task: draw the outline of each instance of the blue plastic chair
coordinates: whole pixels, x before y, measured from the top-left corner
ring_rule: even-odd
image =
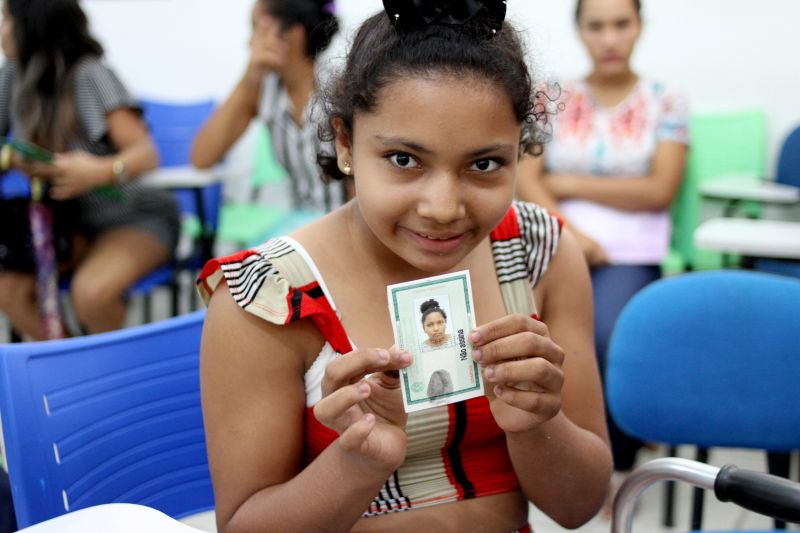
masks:
[[[787,137],[784,141],[779,157],[776,180],[779,183],[800,187],[800,126],[797,126]]]
[[[170,288],[172,296],[172,315],[178,315],[178,285],[175,277],[181,271],[198,269],[213,256],[213,245],[217,229],[222,195],[222,183],[218,182],[204,187],[172,189],[172,192],[177,202],[184,221],[182,231],[190,236],[193,246],[188,255],[177,259],[176,263],[153,273],[152,277],[141,281],[141,288],[149,290],[158,285],[165,285]],[[149,130],[160,156],[160,168],[187,167],[191,173],[190,162],[191,145],[197,132],[216,106],[211,99],[197,102],[169,102],[145,99],[140,101]],[[150,309],[147,302],[145,309]]]
[[[21,528],[74,510],[105,503],[135,503],[152,507],[177,518],[213,509],[214,503],[207,459],[199,390],[199,349],[204,310],[165,321],[104,334],[57,341],[0,345],[0,406],[8,467],[18,524]]]
[[[751,271],[716,271],[691,274],[661,280],[642,290],[624,308],[615,326],[609,349],[606,379],[606,393],[610,411],[622,429],[646,441],[664,443],[675,446],[687,444],[702,447],[734,447],[786,452],[800,448],[800,395],[797,306],[800,301],[800,281]],[[693,527],[700,529],[697,515],[693,520]]]
[[[800,127],[796,127],[787,137],[782,146],[777,167],[776,182],[793,186],[800,187]],[[776,259],[758,259],[755,263],[755,269],[775,274],[800,278],[800,261],[796,261]]]

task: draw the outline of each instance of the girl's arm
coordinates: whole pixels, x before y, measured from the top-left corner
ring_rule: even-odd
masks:
[[[602,387],[596,361],[594,346],[592,294],[588,272],[579,247],[570,232],[565,230],[559,243],[558,251],[539,285],[542,320],[547,326],[551,337],[563,349],[564,357],[562,368],[564,380],[561,396],[561,409],[555,417],[530,432],[508,435],[508,445],[511,457],[525,494],[541,509],[565,527],[575,527],[589,520],[603,504],[612,468],[612,463],[606,425]]]
[[[272,325],[241,310],[224,286],[216,291],[209,306],[203,333],[201,353],[201,387],[209,460],[215,495],[217,524],[219,532],[296,531],[348,531],[361,516],[393,470],[395,465],[379,468],[348,446],[370,431],[369,420],[354,423],[311,464],[303,469],[305,394],[303,377],[305,371],[304,354],[319,352],[323,342],[309,320],[282,326]],[[354,388],[343,387],[330,395],[334,402],[326,402],[329,414]]]
[[[619,209],[633,211],[663,210],[668,208],[679,189],[683,178],[688,148],[686,144],[673,141],[662,141],[657,146],[649,175],[637,177],[623,177],[603,176],[601,180],[596,177],[564,174],[549,175],[545,177],[545,183],[551,194],[559,200],[572,198],[591,201]]]
[[[487,391],[495,420],[506,433],[508,450],[523,491],[529,500],[563,526],[571,528],[578,527],[594,516],[604,501],[612,467],[605,420],[602,390],[593,348],[592,305],[589,276],[578,245],[569,232],[565,231],[559,243],[558,252],[536,289],[543,322],[519,315],[511,315],[477,328],[480,362],[485,368]]]
[[[192,145],[191,158],[192,164],[199,168],[209,168],[218,163],[229,149],[245,131],[253,118],[257,115],[262,83],[260,79],[252,79],[245,75],[222,105],[217,108],[209,119],[204,124],[196,136]]]
[[[276,21],[261,17],[254,28],[250,43],[250,58],[245,74],[225,101],[212,115],[199,131],[192,146],[191,161],[194,166],[201,168],[208,168],[219,162],[230,148],[243,133],[257,114],[264,76],[269,72],[274,71],[284,65],[287,60],[287,44],[281,36],[279,25]]]

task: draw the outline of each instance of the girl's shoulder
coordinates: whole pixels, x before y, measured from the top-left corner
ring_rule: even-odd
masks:
[[[215,291],[224,281],[236,304],[245,311],[274,325],[287,325],[305,318],[314,318],[326,324],[323,333],[334,349],[342,354],[350,351],[348,339],[326,294],[326,290],[313,262],[299,243],[288,237],[272,238],[262,245],[227,256],[210,260],[202,270],[196,282],[198,292],[207,306]]]

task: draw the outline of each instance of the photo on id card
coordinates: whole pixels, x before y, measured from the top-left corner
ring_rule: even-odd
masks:
[[[461,401],[483,395],[483,386],[478,365],[472,358],[472,347],[468,340],[469,333],[475,326],[474,309],[469,272],[463,271],[387,286],[387,292],[395,342],[400,349],[410,352],[413,358],[412,366],[401,370],[400,377],[405,411],[410,412]]]

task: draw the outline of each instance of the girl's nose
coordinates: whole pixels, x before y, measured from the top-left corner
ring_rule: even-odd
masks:
[[[461,193],[458,174],[449,172],[440,172],[429,177],[426,183],[420,188],[420,196],[417,211],[421,217],[433,220],[438,224],[445,225],[461,219],[465,216],[466,212]]]

